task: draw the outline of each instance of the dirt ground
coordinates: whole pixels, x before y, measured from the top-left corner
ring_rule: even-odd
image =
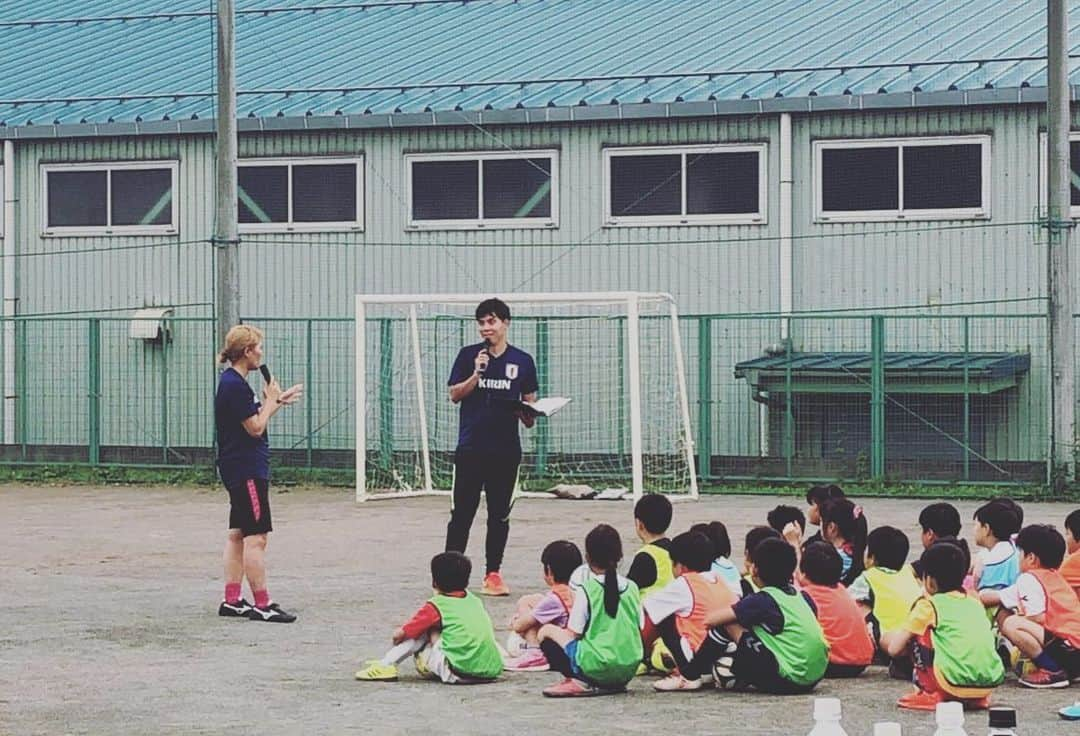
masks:
[[[0,734],[212,734],[238,729],[282,734],[409,733],[527,734],[556,731],[578,734],[634,733],[807,734],[811,727],[812,696],[782,697],[723,693],[656,694],[648,678],[635,680],[628,695],[569,702],[549,701],[539,694],[556,676],[551,673],[509,673],[493,685],[451,687],[419,680],[406,663],[399,683],[358,683],[352,677],[362,659],[382,655],[390,633],[429,595],[428,559],[441,548],[448,508],[443,497],[356,505],[347,491],[315,489],[275,494],[269,560],[272,595],[300,618],[295,625],[269,625],[215,616],[221,594],[220,554],[227,514],[227,498],[220,490],[130,487],[34,487],[0,486],[0,537],[6,544],[0,563]],[[545,542],[564,537],[580,542],[592,525],[605,520],[622,530],[628,556],[636,549],[629,503],[522,500],[515,510],[504,573],[517,594],[540,589],[539,555]],[[932,734],[932,716],[899,711],[893,701],[908,689],[876,667],[855,681],[825,681],[815,694],[842,698],[846,731],[853,736],[871,733],[873,722],[892,719],[905,725],[905,734]],[[743,496],[711,498],[677,505],[672,530],[679,531],[699,520],[722,519],[738,541],[779,499]],[[1059,721],[1055,710],[1075,698],[1075,691],[1025,691],[1011,678],[995,695],[995,702],[1018,707],[1022,733],[1080,733],[1080,725]],[[891,524],[905,529],[917,545],[917,512],[926,501],[869,499],[864,506],[872,525]],[[1060,524],[1070,507],[1059,504],[1028,504],[1027,521]],[[487,605],[503,639],[514,599],[495,599]],[[986,714],[968,714],[968,733],[986,733]],[[469,549],[483,551],[482,510]],[[969,519],[976,503],[959,503],[962,515]]]

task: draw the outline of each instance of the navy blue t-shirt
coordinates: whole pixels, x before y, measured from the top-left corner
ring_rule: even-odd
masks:
[[[784,630],[784,616],[779,606],[771,596],[762,590],[743,597],[732,606],[737,621],[742,627],[750,629],[754,626],[762,626],[769,634],[778,635]],[[806,592],[802,591],[802,596],[816,616],[817,608],[813,601]],[[786,586],[780,589],[790,595],[795,593],[794,587]]]
[[[215,416],[218,450],[218,469],[223,482],[227,485],[251,479],[270,479],[268,435],[264,432],[259,438],[250,436],[242,425],[245,420],[259,412],[261,406],[255,399],[255,394],[245,379],[231,367],[221,373],[215,399]]]
[[[458,450],[481,451],[520,451],[519,421],[513,412],[513,404],[499,399],[519,399],[538,390],[538,384],[534,359],[527,353],[509,344],[500,356],[491,355],[487,368],[476,389],[461,401]],[[483,342],[463,347],[455,360],[448,384],[452,386],[466,380],[474,373],[476,356],[484,347]]]

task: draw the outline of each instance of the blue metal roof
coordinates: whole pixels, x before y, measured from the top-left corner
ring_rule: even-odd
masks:
[[[237,0],[238,114],[267,127],[323,127],[393,124],[395,114],[406,124],[444,124],[478,119],[505,122],[864,107],[1042,101],[1045,97],[1046,0],[608,0],[415,0],[411,2],[366,2],[343,0]],[[205,129],[214,112],[214,20],[208,0],[29,0],[0,6],[0,137],[77,134],[89,124],[118,132],[162,132]],[[1080,46],[1080,1],[1070,11],[1071,48]]]

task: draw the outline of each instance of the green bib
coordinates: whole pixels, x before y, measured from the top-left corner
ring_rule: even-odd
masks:
[[[771,634],[761,626],[753,626],[754,633],[776,657],[780,673],[784,678],[797,685],[810,686],[822,679],[828,664],[828,648],[821,628],[812,610],[800,593],[789,594],[778,588],[767,585],[762,591],[771,597],[779,607],[784,619],[783,630],[778,634]]]
[[[651,585],[641,588],[639,593],[642,598],[654,591],[663,588],[674,579],[670,553],[666,550],[652,542],[643,546],[638,552],[647,554],[653,559],[656,569],[656,581]]]
[[[1004,668],[1000,657],[995,650],[995,638],[981,602],[967,595],[959,596],[945,593],[931,596],[930,601],[934,608],[936,621],[931,630],[931,639],[934,649],[934,664],[949,684],[960,687],[991,687],[999,685],[1004,680]]]
[[[583,674],[602,686],[622,687],[632,680],[643,657],[643,648],[640,627],[640,597],[637,585],[627,580],[627,588],[620,593],[618,609],[614,618],[609,616],[604,606],[604,588],[602,579],[590,578],[583,587],[589,606],[589,622],[577,645],[576,661]]]
[[[499,676],[503,669],[502,659],[497,646],[491,621],[480,599],[467,591],[465,597],[461,598],[436,594],[429,601],[438,609],[442,622],[441,648],[452,669],[459,674],[481,679],[491,679]]]

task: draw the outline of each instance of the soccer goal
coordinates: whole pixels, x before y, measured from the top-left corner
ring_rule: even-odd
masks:
[[[572,402],[551,418],[539,417],[533,429],[520,428],[523,456],[519,474],[519,494],[547,496],[557,485],[578,485],[615,495],[623,488],[636,499],[649,492],[696,499],[698,493],[684,359],[676,304],[668,294],[628,292],[530,293],[500,295],[512,310],[508,341],[531,354],[536,362],[540,396],[566,396]],[[460,348],[480,343],[473,310],[488,294],[357,295],[356,297],[356,426],[357,500],[411,497],[451,491],[460,408],[449,401],[448,378]]]

